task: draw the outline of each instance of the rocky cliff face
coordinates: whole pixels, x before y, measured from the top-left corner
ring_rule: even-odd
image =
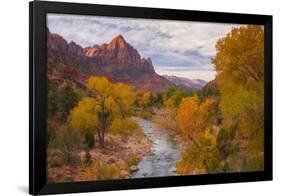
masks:
[[[152,62],[150,58],[146,59],[141,57],[137,50],[127,43],[122,35],[119,35],[113,39],[110,43],[83,48],[74,42],[67,43],[67,41],[61,36],[48,31],[47,34],[48,64],[48,77],[52,83],[56,83],[67,82],[78,85],[83,86],[86,80],[91,76],[105,76],[114,82],[124,82],[134,86],[138,89],[143,89],[151,91],[162,91],[168,88],[171,83],[163,77],[156,74]]]
[[[119,35],[113,39],[109,44],[104,44],[100,46],[96,45],[92,47],[85,47],[84,52],[85,56],[89,57],[91,62],[100,66],[114,66],[111,70],[118,69],[122,69],[128,67],[141,71],[147,72],[154,73],[154,69],[152,64],[151,59],[147,59],[141,58],[141,57],[137,50],[130,45],[126,42],[122,35]]]

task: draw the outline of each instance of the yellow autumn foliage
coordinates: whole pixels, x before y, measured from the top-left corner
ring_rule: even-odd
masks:
[[[114,134],[120,134],[127,135],[138,134],[142,133],[142,129],[137,122],[133,119],[126,117],[128,118],[115,118],[112,122],[109,128],[110,132]]]
[[[135,99],[135,95],[133,91],[131,86],[121,83],[111,83],[107,78],[103,77],[90,77],[87,83],[88,92],[89,96],[81,99],[77,106],[70,112],[69,119],[70,124],[76,129],[84,133],[92,134],[92,135],[97,134],[100,147],[104,147],[104,143],[105,133],[111,129],[115,130],[120,133],[125,133],[132,132],[132,129],[139,130],[139,128],[134,121],[132,121],[128,118],[131,114]]]
[[[215,65],[217,73],[216,78],[220,93],[220,109],[222,113],[223,120],[222,124],[226,129],[234,131],[235,135],[232,142],[236,143],[237,153],[229,155],[228,161],[230,169],[234,171],[241,170],[249,171],[258,170],[262,170],[263,166],[264,132],[264,30],[262,26],[254,25],[250,25],[237,28],[233,28],[226,37],[222,38],[217,42],[216,47],[217,52],[212,61]],[[241,165],[241,160],[244,164],[239,167],[236,165]]]
[[[83,133],[89,130],[91,130],[93,133],[96,132],[96,129],[98,125],[98,118],[97,114],[98,108],[99,107],[98,104],[95,99],[88,97],[81,99],[76,107],[70,111],[69,120],[69,121],[73,128],[74,128],[82,132]]]
[[[249,81],[262,81],[264,78],[264,32],[262,26],[254,25],[250,25],[237,28],[234,28],[228,33],[226,37],[219,39],[216,45],[216,54],[212,61],[215,66],[217,73],[216,79],[217,79],[220,85],[224,85],[226,81],[227,82],[231,82],[243,84],[247,83]]]
[[[135,105],[138,107],[140,107],[144,108],[149,101],[150,101],[151,93],[143,90],[137,90],[135,94]]]
[[[109,164],[105,162],[101,161],[95,161],[92,165],[86,168],[86,175],[89,180],[107,180],[118,179],[121,177],[120,168],[115,164]]]
[[[185,136],[191,140],[195,143],[198,143],[198,140],[202,133],[207,127],[208,126],[211,109],[211,106],[215,103],[215,99],[213,99],[209,98],[203,101],[201,101],[197,96],[193,96],[191,97],[187,97],[183,99],[177,111],[177,117],[176,117],[179,127],[180,130],[183,134]]]
[[[201,134],[197,144],[186,149],[182,152],[182,159],[177,162],[176,165],[176,169],[179,174],[187,175],[188,174],[195,174],[214,173],[218,171],[219,159],[219,154],[218,150],[216,146],[216,136],[212,133],[210,128],[205,129],[207,130],[202,131],[202,134]]]

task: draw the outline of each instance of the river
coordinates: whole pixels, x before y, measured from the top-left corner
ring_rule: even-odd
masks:
[[[161,132],[157,131],[155,123],[151,121],[142,119],[137,119],[138,123],[143,129],[146,135],[153,141],[152,152],[142,158],[138,165],[138,170],[130,174],[130,178],[152,177],[169,176],[173,176],[178,175],[175,169],[176,161],[180,159],[180,153],[181,151],[179,146],[172,140],[168,134]]]

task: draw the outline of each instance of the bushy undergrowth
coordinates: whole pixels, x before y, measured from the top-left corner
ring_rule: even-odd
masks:
[[[103,180],[116,179],[120,178],[121,174],[120,173],[120,168],[115,164],[109,164],[105,162],[99,161],[94,161],[94,163],[88,167],[86,168],[86,172],[87,178],[91,179],[92,180]]]
[[[109,129],[113,134],[121,134],[127,136],[133,134],[138,134],[142,133],[142,129],[134,119],[128,118],[121,118],[119,119],[115,119],[112,123]]]

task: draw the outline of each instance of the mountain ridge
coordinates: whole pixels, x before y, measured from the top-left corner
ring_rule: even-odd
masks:
[[[154,67],[150,58],[142,58],[136,49],[128,43],[121,34],[113,38],[110,43],[105,43],[101,45],[95,45],[83,48],[83,47],[73,41],[68,43],[63,37],[55,33],[51,33],[47,28],[47,51],[48,53],[47,57],[48,79],[52,82],[50,83],[58,84],[65,82],[69,83],[75,86],[85,86],[86,79],[92,76],[104,76],[114,82],[123,82],[131,85],[138,89],[142,89],[156,92],[166,90],[171,84],[171,82],[165,78],[159,75],[155,72]]]
[[[167,79],[172,83],[179,88],[183,89],[190,90],[200,89],[204,87],[208,82],[200,79],[191,79],[183,77],[176,76],[172,75],[163,75],[163,77],[165,77]]]

